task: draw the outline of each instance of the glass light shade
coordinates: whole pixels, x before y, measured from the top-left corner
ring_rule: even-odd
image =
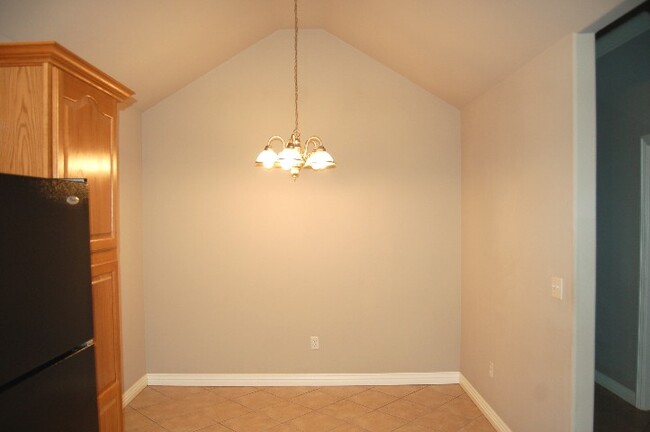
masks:
[[[324,147],[320,146],[311,153],[307,160],[305,164],[306,167],[309,167],[315,170],[319,170],[334,167],[335,163],[332,156],[326,151]]]
[[[264,149],[258,156],[256,160],[256,163],[258,166],[261,165],[265,168],[268,169],[272,168],[276,162],[278,158],[278,156],[275,152],[271,147],[267,145]]]
[[[288,170],[294,167],[302,166],[303,160],[300,153],[296,147],[292,146],[288,146],[280,152],[277,159],[280,164],[280,167],[284,170]]]

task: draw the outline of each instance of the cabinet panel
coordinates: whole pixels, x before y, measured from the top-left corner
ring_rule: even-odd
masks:
[[[0,172],[22,175],[28,175],[42,177],[50,177],[52,171],[50,154],[51,150],[48,137],[48,107],[47,100],[50,94],[46,89],[46,74],[43,67],[27,66],[23,67],[0,67],[0,120]]]
[[[91,241],[91,251],[116,248],[116,228],[115,215],[117,184],[116,180],[117,152],[114,132],[116,128],[116,104],[112,98],[86,83],[55,68],[53,72],[57,97],[59,101],[57,108],[58,120],[56,127],[58,177],[82,177],[88,179],[89,191]]]
[[[121,399],[119,395],[120,387],[116,384],[110,387],[98,397],[98,411],[100,431],[103,432],[121,432],[122,418],[122,414]]]
[[[121,365],[120,339],[119,326],[120,319],[119,312],[118,269],[118,262],[110,262],[96,265],[92,265],[92,283],[95,345],[98,413],[101,432],[122,432]]]
[[[119,316],[117,262],[111,262],[92,267],[92,283],[94,330],[94,336],[96,351],[96,366],[98,395],[100,394],[119,379],[119,352],[120,348],[119,329]]]

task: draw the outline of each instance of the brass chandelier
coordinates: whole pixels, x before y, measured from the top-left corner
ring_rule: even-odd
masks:
[[[303,148],[300,139],[300,133],[298,127],[298,15],[298,0],[294,0],[294,81],[295,123],[293,131],[286,141],[279,136],[272,136],[255,161],[255,165],[263,167],[267,169],[278,168],[289,172],[294,182],[299,175],[302,168],[310,168],[314,170],[321,170],[335,167],[334,159],[325,149],[320,138],[316,136],[312,136],[307,139]],[[276,140],[282,143],[282,151],[278,154],[273,150],[272,145]]]

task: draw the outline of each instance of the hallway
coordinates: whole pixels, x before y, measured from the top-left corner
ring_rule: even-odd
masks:
[[[594,432],[650,432],[650,411],[640,411],[600,385],[595,385]]]

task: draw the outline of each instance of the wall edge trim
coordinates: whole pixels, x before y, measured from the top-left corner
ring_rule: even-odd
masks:
[[[472,385],[461,372],[459,381],[461,386],[487,419],[498,432],[512,432],[512,431],[496,412],[481,395]]]
[[[350,373],[330,374],[188,374],[152,373],[147,375],[149,385],[182,386],[335,386],[358,385],[391,385],[436,384],[459,384],[459,372],[450,371],[448,372],[401,373],[362,373],[354,374]]]
[[[634,406],[636,406],[636,393],[622,384],[603,373],[596,371],[595,374],[595,382],[618,396]]]
[[[148,384],[148,376],[145,374],[139,379],[128,389],[123,393],[122,400],[122,408],[126,407],[132,400],[140,394],[140,392],[146,388]]]

